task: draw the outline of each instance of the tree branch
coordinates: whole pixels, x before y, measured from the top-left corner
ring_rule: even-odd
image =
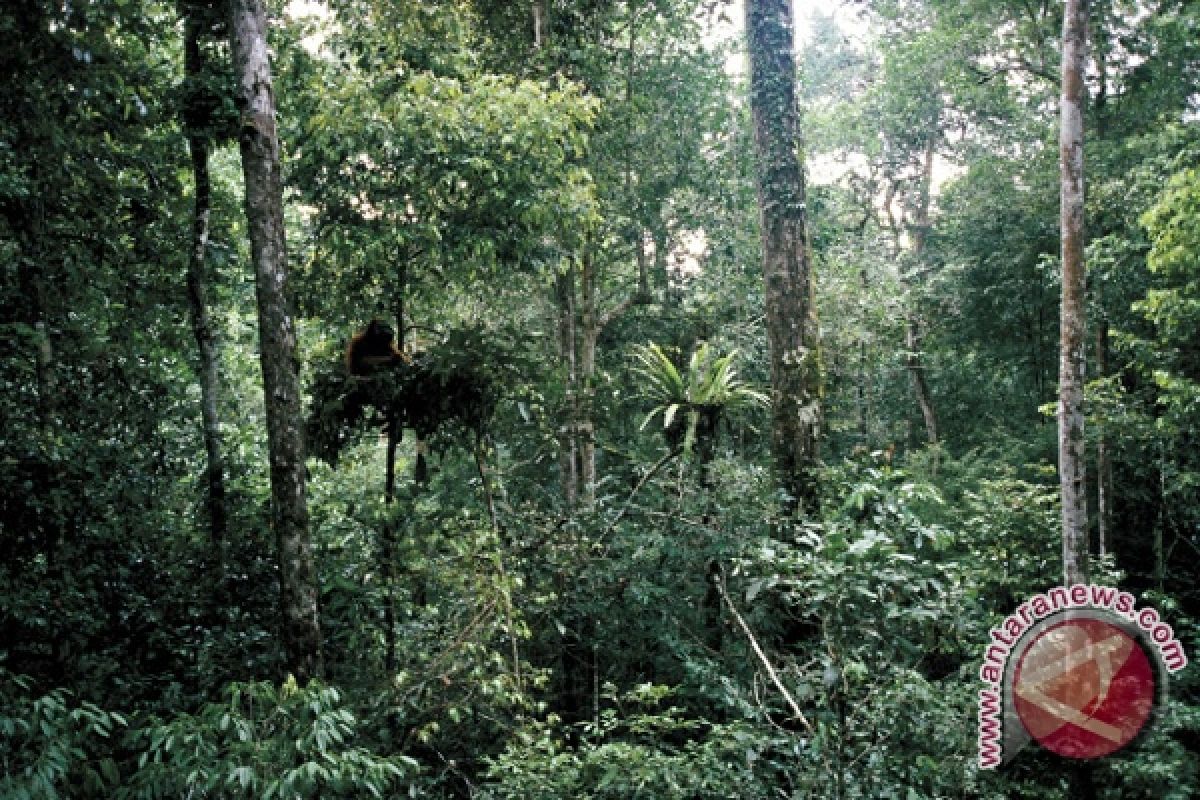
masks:
[[[719,572],[713,579],[713,583],[722,599],[726,604],[746,639],[776,688],[782,696],[793,714],[810,734],[815,736],[816,732],[799,707],[792,695],[784,685],[764,652],[749,627],[732,602],[725,588],[723,577]]]
[[[607,312],[599,315],[596,325],[596,332],[600,333],[613,321],[631,307],[636,299],[636,295],[629,295],[622,300],[615,306]]]

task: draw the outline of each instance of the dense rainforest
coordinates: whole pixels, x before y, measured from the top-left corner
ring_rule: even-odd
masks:
[[[1187,798],[1200,795],[1200,667],[1162,675],[1152,722],[1125,748],[1098,760],[1065,758],[1033,742],[999,769],[983,769],[979,753],[980,669],[995,628],[1028,598],[1066,581],[1118,587],[1158,610],[1188,655],[1200,651],[1200,7],[1186,0],[743,0],[291,0],[6,0],[0,13],[0,797],[7,798],[949,798]]]

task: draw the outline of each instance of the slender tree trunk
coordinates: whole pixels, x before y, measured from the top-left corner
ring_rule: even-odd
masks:
[[[1085,91],[1083,80],[1086,43],[1086,0],[1067,0],[1064,10],[1061,102],[1060,111],[1061,224],[1062,291],[1060,328],[1060,361],[1058,419],[1064,577],[1068,584],[1086,580],[1088,567],[1083,391],[1086,328],[1085,311],[1084,219],[1083,106]]]
[[[1097,475],[1097,554],[1103,558],[1108,552],[1112,515],[1111,503],[1112,493],[1112,466],[1105,424],[1099,424],[1097,428],[1097,457],[1096,461]],[[1100,319],[1096,327],[1095,358],[1096,372],[1099,377],[1105,377],[1107,370],[1108,327],[1107,319]]]
[[[682,295],[677,286],[672,286],[671,273],[667,264],[667,255],[669,236],[665,226],[657,225],[651,232],[653,245],[652,282],[659,284],[663,290],[663,304],[669,308],[676,308],[682,303]]]
[[[1167,478],[1166,469],[1167,458],[1164,445],[1160,444],[1158,456],[1158,509],[1152,535],[1152,560],[1153,564],[1152,579],[1153,584],[1160,593],[1165,589],[1165,563],[1164,532],[1167,522],[1166,516],[1167,500],[1168,493],[1166,487]]]
[[[227,524],[223,456],[218,408],[219,366],[215,332],[206,301],[207,272],[206,268],[211,212],[211,186],[209,172],[209,144],[203,131],[188,130],[188,141],[194,179],[194,204],[191,248],[187,276],[187,292],[191,325],[200,358],[200,382],[203,435],[207,460],[207,503],[211,539],[218,552],[224,542]],[[200,79],[204,64],[199,40],[200,30],[195,20],[189,17],[185,22],[185,72],[190,80]]]
[[[566,271],[557,275],[555,284],[558,319],[558,349],[564,384],[564,401],[563,418],[558,428],[560,479],[564,503],[567,509],[573,509],[577,505],[579,485],[576,421],[576,399],[578,379],[576,357],[575,302],[574,265]]]
[[[395,492],[395,466],[399,440],[402,432],[396,419],[391,419],[388,425],[386,434],[387,440],[385,474],[385,506],[387,511],[380,537],[380,556],[384,589],[384,617],[385,671],[390,681],[397,668],[396,614],[395,607],[396,581],[396,544],[394,512]]]
[[[861,447],[868,447],[869,435],[868,400],[868,349],[867,334],[864,323],[864,328],[858,339],[858,359],[856,383],[856,406],[859,438]],[[859,272],[860,299],[859,306],[862,320],[866,320],[866,301],[869,278],[865,258]]]
[[[598,307],[598,290],[594,256],[586,251],[581,260],[581,282],[579,356],[579,385],[577,393],[576,420],[580,459],[580,473],[584,505],[590,507],[594,504],[596,480],[596,447],[594,402],[597,346],[600,336],[608,325],[627,310],[639,297],[638,293],[628,296],[606,312],[601,312]]]
[[[798,113],[796,103],[793,23],[790,0],[746,0],[746,24],[751,70],[750,96],[757,161],[757,186],[760,215],[767,336],[770,353],[773,414],[771,444],[777,479],[791,499],[786,511],[800,509],[812,515],[819,505],[816,474],[821,413],[820,357],[813,274],[808,250],[804,178],[798,153]]]
[[[910,297],[906,333],[906,363],[925,425],[927,440],[930,445],[937,445],[939,440],[937,418],[935,408],[922,361],[922,341],[920,319],[914,302]],[[914,262],[920,266],[924,263],[929,232],[931,224],[930,213],[933,165],[938,135],[936,117],[926,140],[916,216],[912,230],[912,250]]]
[[[282,636],[288,670],[302,683],[322,674],[321,641],[317,601],[317,587],[306,500],[306,472],[294,318],[287,291],[287,270],[279,150],[275,118],[275,103],[268,55],[266,11],[260,0],[232,0],[230,25],[233,65],[238,81],[238,103],[241,113],[239,140],[245,183],[245,205],[255,273],[272,493],[272,521],[276,536],[280,571]]]
[[[575,273],[573,263],[569,263],[566,270],[556,274],[554,296],[557,319],[557,350],[563,379],[564,399],[557,431],[560,488],[565,509],[570,513],[578,505],[579,474],[576,414],[578,374],[577,367],[575,289]],[[546,44],[546,6],[543,0],[532,0],[533,51],[539,54]]]
[[[532,22],[534,49],[539,51],[543,45],[545,16],[545,10],[542,0],[535,0],[532,4]]]
[[[939,440],[937,418],[921,357],[922,340],[919,319],[915,313],[910,311],[906,328],[906,366],[909,372],[925,425],[927,441],[931,445],[937,445]]]
[[[649,274],[649,260],[647,252],[646,231],[638,227],[636,233],[635,249],[638,273],[638,280],[637,297],[639,303],[650,303],[652,295]]]
[[[1112,48],[1112,38],[1109,33],[1109,22],[1104,5],[1093,16],[1091,48],[1098,78],[1097,92],[1093,105],[1094,130],[1096,138],[1104,139],[1107,133],[1109,56]],[[1096,554],[1102,558],[1108,553],[1112,522],[1112,464],[1106,425],[1101,422],[1097,426],[1096,478],[1097,500],[1097,539]],[[1107,377],[1107,365],[1109,328],[1103,295],[1098,285],[1095,289],[1095,307],[1102,310],[1095,326],[1095,371],[1098,378]]]
[[[595,262],[591,252],[585,252],[581,259],[580,345],[579,356],[579,383],[576,394],[576,432],[578,437],[582,502],[585,508],[592,508],[595,501],[596,469],[595,456],[594,389],[596,349],[601,330],[597,310]]]

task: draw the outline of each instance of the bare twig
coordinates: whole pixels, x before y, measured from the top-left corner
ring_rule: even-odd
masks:
[[[780,679],[776,670],[762,649],[750,628],[734,605],[725,588],[723,576],[718,573],[713,580],[716,589],[727,606],[745,637],[776,688],[782,696],[790,709],[794,718],[798,719],[810,735],[816,735],[815,729],[805,716],[791,694]]]
[[[630,494],[617,516],[610,522],[601,535],[602,539],[608,535],[623,517],[630,507],[634,498],[645,483],[652,477],[670,460],[681,452],[680,448],[675,448],[662,457],[639,481]]]

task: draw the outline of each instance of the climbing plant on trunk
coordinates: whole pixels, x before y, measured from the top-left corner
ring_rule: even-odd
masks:
[[[746,23],[751,71],[750,97],[757,162],[757,188],[760,216],[767,337],[770,351],[771,398],[773,411],[771,445],[778,483],[789,497],[788,509],[815,513],[818,502],[816,472],[821,414],[820,350],[813,277],[806,226],[806,204],[804,179],[797,148],[799,125],[796,103],[793,23],[790,0],[747,0]]]

